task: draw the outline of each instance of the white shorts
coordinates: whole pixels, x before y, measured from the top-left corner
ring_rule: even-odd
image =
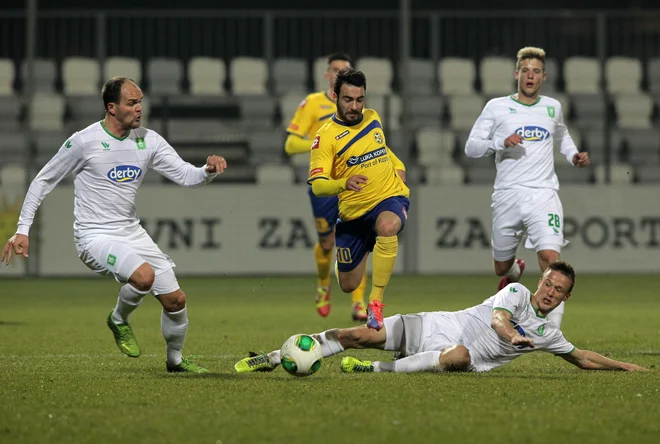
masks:
[[[537,253],[542,250],[553,250],[561,253],[561,248],[568,243],[564,238],[563,231],[563,208],[557,193],[551,189],[513,189],[494,191],[492,198],[492,246],[493,258],[498,261],[506,261],[515,257],[516,251],[523,235],[527,234],[525,248],[535,249]]]
[[[155,277],[152,291],[155,295],[171,293],[180,287],[172,270],[175,265],[169,256],[163,253],[141,226],[128,236],[92,235],[76,239],[76,248],[80,258],[87,267],[99,274],[112,274],[118,282],[123,283],[128,282],[129,278],[143,263],[147,263],[154,269]]]
[[[448,312],[421,312],[421,313],[391,316],[384,319],[384,324],[386,331],[386,339],[385,350],[395,351],[395,358],[410,356],[428,351],[441,351],[447,348],[460,344],[462,328],[459,324],[454,313]]]

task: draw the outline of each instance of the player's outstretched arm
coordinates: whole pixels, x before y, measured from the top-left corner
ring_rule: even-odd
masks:
[[[289,134],[285,142],[285,151],[289,156],[297,154],[306,153],[310,151],[312,144],[313,143],[309,140],[301,137],[295,134]]]
[[[576,348],[569,354],[559,355],[565,360],[584,370],[612,370],[635,371],[646,371],[649,369],[634,364],[613,360],[603,356],[595,352]]]
[[[522,335],[512,327],[511,321],[512,315],[510,312],[500,309],[494,309],[493,312],[491,326],[502,340],[509,342],[513,345],[533,348],[535,345],[533,340]]]
[[[155,152],[152,160],[151,167],[160,174],[166,177],[179,185],[186,187],[197,187],[205,185],[211,182],[217,175],[223,173],[227,165],[226,160],[219,156],[213,155],[208,157],[206,165],[198,168],[188,162],[184,161],[173,148],[163,138],[159,136],[159,145]]]

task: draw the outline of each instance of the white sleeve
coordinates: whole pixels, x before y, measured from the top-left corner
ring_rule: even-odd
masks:
[[[559,329],[554,329],[552,339],[548,343],[542,350],[556,355],[570,354],[575,350],[575,346],[566,339],[563,334]]]
[[[487,103],[474,125],[469,135],[465,148],[465,152],[468,157],[477,158],[494,154],[497,151],[504,149],[504,139],[493,139],[493,135],[495,130],[495,117],[490,105],[490,103]]]
[[[75,135],[66,141],[55,155],[41,170],[33,180],[27,192],[21,211],[18,224],[17,233],[27,235],[33,222],[36,212],[46,195],[51,192],[56,185],[64,178],[75,171],[79,171],[82,167],[84,163],[84,155],[81,143]]]
[[[509,312],[513,316],[520,308],[525,307],[529,299],[528,290],[521,284],[517,283],[513,283],[508,285],[496,294],[493,301],[493,310],[504,310]]]
[[[201,167],[196,167],[182,159],[174,149],[165,139],[158,135],[157,138],[158,142],[158,146],[151,161],[151,168],[179,185],[186,187],[197,187],[205,185],[211,182],[218,174],[208,174],[205,170],[205,166]]]
[[[564,122],[562,108],[558,107],[557,125],[554,136],[560,145],[559,150],[566,158],[571,165],[573,165],[573,156],[579,152]]]

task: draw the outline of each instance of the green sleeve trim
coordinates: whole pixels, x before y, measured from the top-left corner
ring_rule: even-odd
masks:
[[[493,307],[493,310],[498,310],[505,311],[509,312],[513,317],[513,312],[510,312],[512,311],[508,309],[503,307]]]
[[[576,347],[574,345],[573,347],[570,351],[566,353],[562,353],[556,354],[556,356],[569,355],[573,353],[575,351]]]

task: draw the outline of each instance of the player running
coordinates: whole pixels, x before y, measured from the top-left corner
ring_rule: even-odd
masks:
[[[553,152],[555,140],[560,144],[560,151],[572,165],[582,168],[590,164],[588,153],[579,152],[566,127],[560,101],[540,95],[541,87],[546,78],[544,49],[527,47],[518,51],[515,75],[518,85],[518,92],[509,96],[496,98],[488,102],[473,127],[465,147],[467,157],[477,158],[494,154],[497,172],[492,199],[492,250],[495,272],[501,279],[498,286],[498,290],[513,282],[518,282],[525,268],[524,260],[514,258],[524,231],[528,236],[525,246],[536,250],[540,268],[543,273],[549,263],[559,259],[562,246],[566,244],[563,234],[563,208],[557,193],[559,186],[555,172]],[[552,314],[550,320],[560,326],[564,311],[563,303]]]
[[[180,288],[173,270],[174,262],[162,252],[139,223],[135,207],[136,194],[148,169],[153,169],[181,186],[196,187],[207,184],[227,167],[225,159],[215,155],[208,157],[206,165],[198,168],[184,161],[168,143],[155,131],[141,127],[143,93],[135,82],[124,77],[115,77],[106,82],[102,90],[102,96],[106,112],[105,118],[72,135],[32,181],[21,210],[17,232],[5,245],[0,260],[9,264],[13,253],[27,257],[29,245],[28,235],[36,212],[43,199],[61,180],[70,174],[74,176],[74,240],[80,259],[92,270],[100,274],[111,274],[122,284],[115,309],[108,316],[107,323],[120,350],[129,357],[140,357],[141,351],[128,321],[130,315],[139,305],[147,293],[152,292],[162,305],[161,328],[166,344],[166,368],[168,372],[182,372],[203,373],[208,371],[181,355],[188,328],[186,295]]]
[[[312,185],[312,192],[317,196],[338,196],[339,218],[336,228],[337,273],[341,289],[345,292],[354,291],[361,283],[365,273],[368,254],[373,251],[372,266],[372,285],[367,312],[367,326],[380,331],[383,325],[382,304],[384,291],[390,280],[398,251],[398,234],[404,227],[407,216],[409,191],[402,178],[404,167],[401,162],[387,146],[380,117],[375,110],[365,108],[366,78],[362,72],[351,69],[339,71],[334,84],[333,96],[336,102],[336,113],[317,133],[311,148],[310,170],[308,182]]]
[[[344,357],[341,362],[341,370],[347,373],[382,372],[463,371],[485,372],[501,366],[524,354],[539,350],[552,353],[585,370],[621,370],[632,371],[647,370],[643,367],[607,358],[593,351],[581,350],[566,340],[559,328],[547,320],[547,315],[570,297],[575,281],[575,274],[571,265],[559,261],[550,263],[539,280],[536,292],[532,293],[520,283],[510,284],[479,305],[457,312],[427,312],[405,315],[396,315],[385,319],[385,328],[379,331],[370,330],[365,326],[347,329],[332,329],[313,336],[319,341],[324,357],[332,356],[352,348],[370,348],[394,351],[398,359],[392,362],[362,361],[352,357]],[[252,356],[239,361],[235,366],[236,372],[270,371],[280,364],[280,351],[276,350],[268,354]]]
[[[311,140],[320,128],[335,112],[335,102],[333,98],[333,86],[337,73],[343,69],[351,68],[351,59],[348,54],[337,52],[328,56],[326,77],[329,83],[328,90],[310,94],[301,102],[292,120],[287,128],[288,136],[285,143],[285,150],[288,155],[305,154],[310,155]],[[317,288],[315,297],[317,312],[324,317],[329,315],[331,304],[330,300],[331,286],[330,269],[335,240],[335,227],[338,217],[338,196],[317,197],[309,186],[308,194],[310,199],[318,237],[318,241],[314,247],[314,253],[317,270]],[[364,299],[367,277],[365,273],[360,284],[352,293],[352,319],[358,321],[366,321],[367,317]]]

